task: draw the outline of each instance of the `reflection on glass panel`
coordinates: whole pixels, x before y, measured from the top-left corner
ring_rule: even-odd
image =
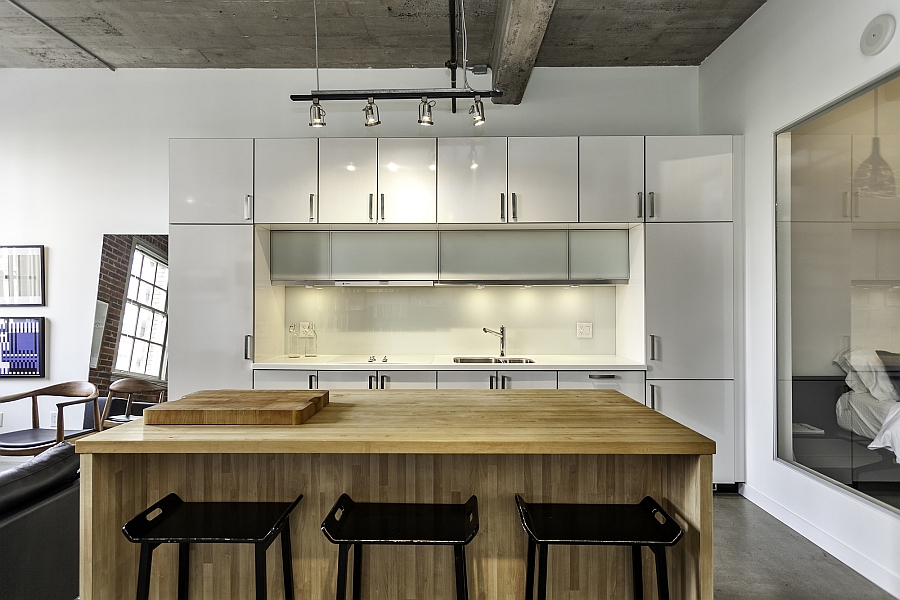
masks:
[[[167,294],[165,291],[158,288],[153,288],[153,296],[151,302],[151,306],[155,309],[161,311],[165,311],[166,307],[166,300]]]
[[[900,510],[900,468],[889,438],[900,439],[900,410],[900,200],[894,177],[900,167],[900,80],[894,78],[777,136],[777,202],[776,241],[778,352],[778,456],[852,488]]]
[[[153,321],[153,313],[151,310],[144,308],[140,308],[137,324],[136,337],[147,340],[150,339],[151,329]]]
[[[122,334],[130,336],[134,336],[138,315],[138,308],[135,304],[126,303],[122,323]]]
[[[116,370],[125,371],[129,370],[131,362],[131,356],[133,345],[133,339],[127,336],[121,336],[117,353],[115,368]]]
[[[140,276],[142,264],[143,256],[140,252],[134,252],[131,269],[131,274],[136,277]]]
[[[145,372],[148,375],[159,376],[162,359],[163,350],[162,346],[155,344],[150,344],[149,347],[147,362]]]
[[[138,291],[136,301],[142,304],[151,305],[153,294],[154,287],[150,284],[141,280],[138,287]]]
[[[141,274],[141,279],[151,283],[155,281],[157,265],[157,261],[152,259],[146,256],[143,260],[143,264]]]
[[[169,270],[165,265],[159,265],[156,274],[155,285],[165,290],[167,289]]]
[[[145,373],[149,345],[147,342],[140,340],[134,340],[134,346],[130,366],[128,370],[135,373]]]
[[[153,315],[152,334],[151,332],[150,341],[161,344],[165,341],[167,319],[165,315],[157,313]]]
[[[135,277],[130,277],[128,289],[126,295],[127,299],[133,301],[137,300],[140,281]]]

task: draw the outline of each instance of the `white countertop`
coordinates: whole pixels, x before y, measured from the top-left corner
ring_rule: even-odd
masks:
[[[646,370],[646,364],[616,355],[527,355],[535,363],[457,363],[453,361],[454,355],[387,355],[387,362],[383,362],[384,355],[376,355],[376,362],[368,362],[368,355],[320,355],[316,357],[289,358],[285,356],[280,356],[252,364],[254,369],[332,370],[532,370]],[[516,354],[506,358],[518,358]]]

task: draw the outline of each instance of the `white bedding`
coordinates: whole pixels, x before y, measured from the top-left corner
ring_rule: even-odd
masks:
[[[894,452],[897,461],[900,461],[900,403],[891,403],[893,404],[888,413],[880,430],[874,438],[873,442],[869,444],[868,448],[873,450],[879,448],[885,448]]]
[[[879,400],[867,392],[857,392],[851,391],[841,395],[836,404],[836,418],[839,426],[856,434],[870,439],[877,437],[892,408],[899,406],[898,402]]]

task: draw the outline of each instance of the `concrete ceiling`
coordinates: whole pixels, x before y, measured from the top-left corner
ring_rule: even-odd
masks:
[[[493,69],[507,68],[526,84],[532,67],[678,65],[698,65],[766,1],[757,0],[466,0],[469,64],[496,63]],[[14,0],[117,68],[308,68],[315,65],[313,0]],[[441,67],[449,57],[449,0],[318,0],[319,65],[324,68],[352,68]],[[0,68],[99,67],[103,65],[5,0],[0,0]]]

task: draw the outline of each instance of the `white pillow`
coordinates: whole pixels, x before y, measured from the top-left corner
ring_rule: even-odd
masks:
[[[845,384],[854,392],[859,393],[868,393],[869,391],[865,384],[850,364],[847,358],[850,352],[848,349],[838,354],[833,362],[846,372]]]
[[[900,401],[900,397],[880,359],[874,350],[864,349],[851,349],[844,357],[846,361],[872,396],[881,401]]]

